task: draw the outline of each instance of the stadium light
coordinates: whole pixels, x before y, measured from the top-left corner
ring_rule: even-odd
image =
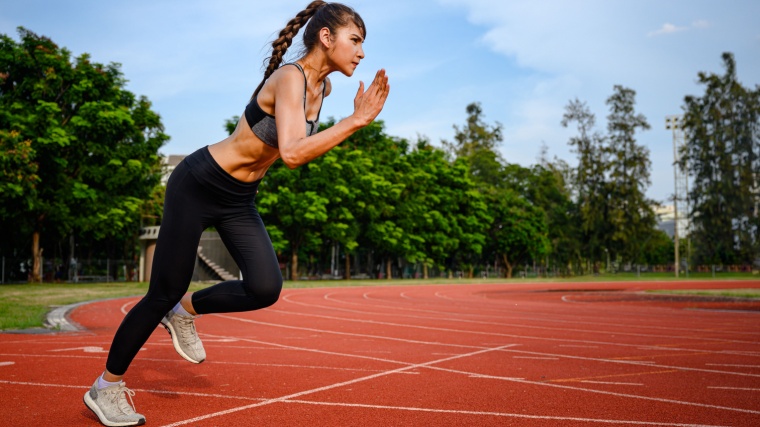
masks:
[[[679,277],[680,262],[679,253],[679,230],[680,226],[679,213],[679,202],[683,196],[686,199],[688,190],[687,185],[687,179],[680,167],[679,147],[683,144],[682,119],[682,115],[668,115],[665,119],[665,126],[666,130],[672,130],[673,138],[674,168],[674,194],[673,198],[674,218],[674,226],[675,278]],[[688,216],[688,211],[683,213]]]

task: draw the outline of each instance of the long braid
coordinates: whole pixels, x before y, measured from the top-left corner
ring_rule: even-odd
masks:
[[[328,3],[321,0],[314,0],[307,7],[296,15],[296,17],[290,20],[284,29],[281,30],[278,37],[272,44],[272,53],[269,59],[269,63],[265,71],[263,79],[254,92],[251,99],[255,97],[261,89],[266,81],[282,63],[284,55],[292,43],[293,39],[299,31],[317,11],[321,7]]]

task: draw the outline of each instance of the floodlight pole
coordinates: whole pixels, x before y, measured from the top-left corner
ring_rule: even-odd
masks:
[[[679,185],[679,172],[678,141],[678,137],[677,133],[681,130],[681,115],[668,115],[665,119],[666,130],[673,130],[674,175],[674,195],[673,199],[674,217],[674,246],[675,264],[674,269],[676,278],[680,277],[679,276],[680,261],[679,256],[679,219],[678,215]]]

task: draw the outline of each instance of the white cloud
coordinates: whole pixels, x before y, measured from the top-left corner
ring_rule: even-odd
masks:
[[[697,30],[705,29],[711,27],[711,25],[709,21],[703,19],[699,19],[692,22],[691,26],[677,26],[673,24],[669,23],[665,23],[659,30],[652,31],[647,34],[648,37],[653,37],[671,34],[686,31],[693,29],[699,29]]]
[[[519,81],[502,92],[511,99],[496,109],[484,102],[484,110],[491,119],[504,123],[505,143],[502,151],[511,161],[534,162],[540,143],[545,141],[551,156],[558,155],[573,163],[574,157],[566,144],[571,130],[561,128],[559,123],[565,106],[570,99],[577,98],[586,102],[597,118],[597,130],[605,131],[608,108],[605,101],[611,94],[616,83],[637,91],[636,110],[646,116],[653,129],[636,136],[639,142],[651,150],[653,186],[649,189],[650,197],[663,200],[672,192],[672,153],[669,136],[663,125],[664,115],[678,113],[686,94],[699,94],[702,89],[695,84],[696,73],[706,70],[720,72],[720,53],[734,50],[741,67],[756,71],[758,61],[754,59],[757,45],[748,51],[740,41],[755,37],[756,30],[746,34],[758,5],[748,1],[741,2],[736,8],[713,11],[715,5],[704,0],[665,2],[642,0],[635,2],[614,2],[595,0],[562,1],[558,0],[493,2],[488,0],[439,0],[442,4],[463,10],[468,22],[482,30],[480,40],[482,46],[512,61],[520,72],[519,77],[509,73],[503,79]],[[745,83],[756,84],[752,73],[743,72]],[[667,37],[678,33],[695,33],[685,37]],[[714,27],[722,31],[700,31]],[[697,39],[701,49],[692,48]],[[701,18],[711,12],[709,21]]]
[[[673,24],[669,23],[665,23],[659,30],[652,31],[647,34],[648,37],[652,37],[664,35],[671,34],[683,31],[688,30],[688,27],[677,26]]]
[[[511,163],[534,164],[542,142],[546,143],[550,157],[557,155],[573,163],[566,140],[573,131],[560,126],[563,109],[570,99],[579,98],[596,114],[599,130],[603,130],[608,109],[604,102],[618,83],[637,91],[637,110],[646,115],[653,128],[638,140],[652,150],[653,198],[664,199],[672,190],[672,151],[669,134],[664,128],[664,115],[678,113],[685,95],[703,91],[695,82],[697,71],[721,72],[720,54],[728,50],[736,54],[739,75],[745,85],[754,86],[760,73],[760,45],[754,17],[760,15],[760,1],[734,0],[731,7],[715,7],[715,0],[642,0],[623,2],[604,0],[512,0],[508,1],[480,0],[352,0],[351,5],[362,15],[369,29],[365,60],[352,78],[334,74],[333,90],[321,116],[340,118],[351,114],[359,79],[367,83],[378,68],[386,68],[391,79],[391,97],[379,118],[386,121],[388,134],[415,140],[417,135],[427,135],[433,144],[453,137],[452,125],[465,123],[465,105],[481,101],[486,122],[504,124],[503,154]],[[153,100],[173,141],[161,150],[167,153],[186,153],[225,136],[222,120],[240,112],[261,77],[262,61],[278,31],[309,2],[296,1],[204,0],[167,1],[139,0],[128,2],[78,1],[30,0],[3,3],[0,32],[13,35],[18,24],[50,37],[76,54],[88,51],[98,63],[121,62],[130,90]]]

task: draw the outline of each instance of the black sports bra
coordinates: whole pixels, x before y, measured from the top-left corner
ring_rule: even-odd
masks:
[[[267,113],[262,110],[257,101],[258,93],[249,103],[244,110],[245,117],[254,134],[262,140],[266,144],[274,148],[278,148],[277,129],[276,130],[275,116]],[[307,136],[313,135],[318,131],[319,117],[324,99],[326,88],[326,82],[323,82],[322,100],[316,120],[306,120],[306,132]],[[307,83],[304,71],[300,65],[296,63],[289,63],[284,65],[294,65],[300,70],[304,77],[304,112],[306,108]]]

